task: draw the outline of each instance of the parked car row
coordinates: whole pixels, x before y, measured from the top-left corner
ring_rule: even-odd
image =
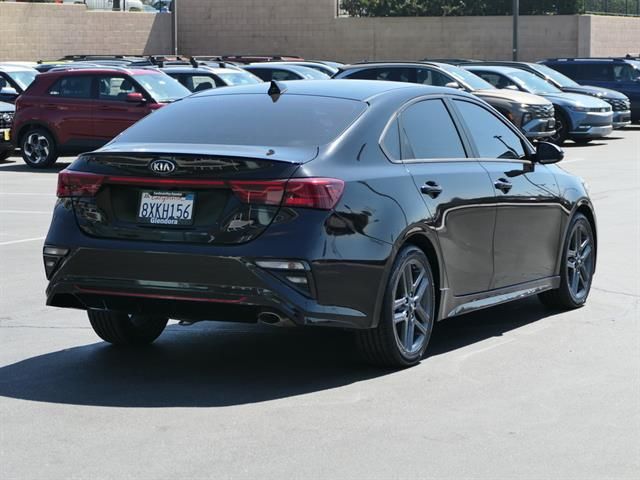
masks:
[[[515,125],[529,140],[547,140],[560,145],[568,139],[580,144],[609,135],[612,130],[640,120],[640,62],[632,59],[553,59],[538,63],[447,59],[412,62],[364,62],[346,65],[335,62],[305,60],[297,56],[241,55],[203,56],[186,58],[167,55],[140,56],[124,55],[71,55],[49,62],[22,62],[0,63],[0,100],[16,104],[15,115],[4,107],[0,149],[6,157],[14,147],[20,148],[24,162],[35,168],[50,167],[60,155],[79,153],[100,147],[140,119],[164,105],[194,93],[215,88],[279,81],[344,79],[359,80],[380,80],[431,85],[463,90],[488,103]],[[558,70],[576,78],[582,83],[594,83],[598,85],[581,85]],[[616,90],[624,90],[630,97]]]

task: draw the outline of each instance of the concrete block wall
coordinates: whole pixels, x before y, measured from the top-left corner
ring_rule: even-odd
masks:
[[[184,54],[273,53],[297,54],[309,58],[329,58],[348,62],[366,59],[420,59],[426,57],[465,57],[493,59],[511,59],[511,16],[476,17],[337,18],[337,0],[182,0],[179,4],[179,49]],[[520,20],[520,59],[533,60],[554,56],[568,56],[589,55],[593,52],[634,50],[640,30],[640,18],[577,16],[523,16]],[[620,35],[620,28],[635,31],[631,36]],[[610,42],[615,36],[615,49]]]
[[[41,59],[47,60],[59,58],[64,55],[89,53],[104,54],[114,53],[137,54],[168,53],[172,51],[172,15],[131,12],[88,11],[84,5],[60,4],[11,3],[0,2],[0,60],[20,60],[31,61]]]

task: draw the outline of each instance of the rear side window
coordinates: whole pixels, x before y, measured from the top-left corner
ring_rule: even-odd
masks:
[[[49,95],[65,98],[69,98],[90,99],[92,96],[92,76],[70,76],[68,77],[64,77],[55,82],[54,85],[49,88]]]
[[[358,101],[339,98],[284,94],[275,102],[266,92],[263,94],[227,94],[190,98],[165,107],[148,116],[127,130],[117,139],[121,142],[152,143],[171,143],[217,145],[239,145],[269,147],[297,147],[325,145],[337,137],[366,110],[366,103]]]
[[[461,114],[478,151],[480,158],[486,158],[517,159],[525,157],[525,152],[520,137],[513,132],[508,126],[492,113],[478,105],[469,102],[458,100],[454,101]]]
[[[358,71],[346,78],[355,79],[383,80],[386,81],[395,81],[407,83],[413,83],[415,76],[412,69],[401,67],[389,67],[385,68],[375,68]]]
[[[596,81],[613,81],[614,79],[613,65],[604,62],[586,63],[575,62],[573,66],[575,78]]]
[[[465,158],[466,154],[458,132],[452,119],[442,100],[425,100],[409,106],[402,114],[400,119],[402,143],[402,159],[408,159]]]
[[[391,160],[401,160],[399,125],[397,119],[394,120],[387,129],[380,143],[385,153],[389,158]]]

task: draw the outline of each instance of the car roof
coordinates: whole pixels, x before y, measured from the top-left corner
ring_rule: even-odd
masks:
[[[133,75],[152,74],[163,75],[164,73],[154,68],[130,68],[120,67],[116,68],[112,67],[91,66],[79,68],[75,68],[72,66],[66,67],[56,68],[41,74],[43,76],[47,76],[44,78],[49,78],[50,76],[71,75],[102,74],[124,74]]]
[[[362,68],[372,68],[389,67],[393,66],[396,67],[401,66],[414,67],[418,67],[427,65],[432,66],[440,66],[443,64],[436,62],[410,61],[365,61],[361,62],[357,62],[352,64],[340,66],[339,70],[343,71]]]
[[[497,73],[501,73],[507,75],[513,73],[518,73],[524,71],[518,68],[506,66],[484,65],[477,66],[473,64],[469,64],[461,67],[472,72],[480,70],[488,71],[492,71]]]
[[[538,63],[551,62],[557,62],[561,63],[568,62],[593,63],[612,63],[610,62],[619,63],[626,63],[635,60],[634,58],[627,58],[615,57],[609,58],[601,57],[599,58],[594,57],[590,58],[551,58],[544,60]]]
[[[214,69],[210,68],[202,68],[179,66],[167,66],[160,69],[162,71],[166,73],[170,73],[170,72],[174,73],[193,74],[212,74]],[[219,70],[224,70],[223,68]]]
[[[277,82],[277,84],[286,88],[283,94],[333,97],[351,100],[367,101],[378,95],[395,90],[403,90],[410,94],[414,92],[416,96],[432,94],[456,94],[473,98],[470,94],[448,88],[401,82],[370,80],[348,80],[336,79],[329,80],[289,81]],[[216,89],[204,91],[193,95],[189,98],[205,96],[224,95],[257,94],[266,94],[272,82],[264,82],[264,83],[241,86],[237,86],[232,89]]]

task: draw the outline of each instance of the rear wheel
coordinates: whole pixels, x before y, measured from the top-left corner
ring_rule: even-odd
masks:
[[[131,345],[144,345],[152,343],[162,333],[166,326],[168,319],[160,316],[151,316],[135,314],[132,315],[124,313],[105,310],[90,310],[87,312],[92,327],[97,335],[105,341],[113,344],[122,346]]]
[[[587,218],[578,212],[572,219],[565,242],[560,275],[561,279],[560,288],[541,293],[539,297],[543,304],[553,308],[570,309],[579,308],[585,304],[590,291],[595,265],[595,243],[592,228]]]
[[[44,129],[40,128],[35,128],[28,131],[23,135],[20,143],[23,160],[28,165],[33,168],[47,168],[53,165],[56,161],[58,157],[56,145],[55,141],[50,133]]]
[[[363,357],[369,362],[377,365],[389,367],[408,367],[418,363],[426,350],[432,330],[435,310],[435,291],[431,267],[423,251],[413,245],[402,249],[395,262],[386,289],[381,317],[378,326],[374,329],[357,332],[357,346]]]

